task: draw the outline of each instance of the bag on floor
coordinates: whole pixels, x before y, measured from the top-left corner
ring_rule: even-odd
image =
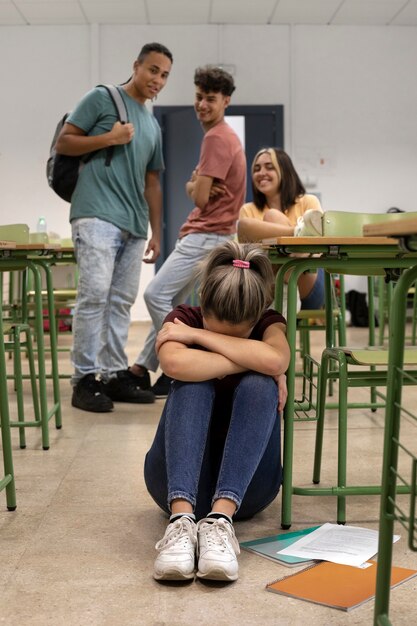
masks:
[[[70,113],[66,113],[57,125],[52,141],[50,149],[50,155],[47,161],[46,169],[46,173],[49,186],[63,199],[68,202],[71,202],[71,198],[76,186],[79,174],[82,168],[98,151],[94,151],[85,155],[79,156],[72,156],[57,154],[56,149],[56,143],[59,135]],[[128,116],[126,107],[123,99],[117,88],[113,85],[99,85],[107,90],[113,102],[117,113],[118,121],[123,124],[128,122]],[[114,150],[114,146],[105,149],[107,150],[105,165],[109,166],[111,162]]]
[[[366,294],[355,290],[351,290],[346,293],[346,308],[351,312],[351,325],[357,327],[369,327],[369,310],[366,298]],[[375,326],[378,327],[378,321],[375,317]]]

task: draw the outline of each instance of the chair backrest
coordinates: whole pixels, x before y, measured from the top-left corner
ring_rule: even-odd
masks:
[[[24,224],[7,224],[5,225],[0,225],[0,239],[6,241],[13,241],[20,244],[29,243],[29,229],[28,225]]]
[[[29,242],[32,243],[49,243],[49,238],[47,233],[45,232],[33,232],[29,233]]]
[[[363,236],[363,225],[368,224],[393,221],[403,219],[408,219],[412,217],[417,217],[417,212],[391,213],[358,213],[343,211],[326,211],[323,216],[323,236],[330,237]]]

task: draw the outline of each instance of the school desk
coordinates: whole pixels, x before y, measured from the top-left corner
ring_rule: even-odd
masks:
[[[332,347],[334,339],[330,274],[358,274],[366,276],[381,273],[396,278],[399,272],[411,266],[417,257],[417,253],[402,249],[397,240],[383,236],[367,237],[281,237],[263,240],[263,245],[267,247],[271,262],[280,265],[276,278],[275,306],[278,311],[282,310],[284,279],[286,273],[291,270],[287,290],[287,338],[289,343],[291,356],[287,375],[288,397],[284,412],[283,475],[281,526],[287,530],[291,525],[292,495],[338,495],[337,488],[302,488],[293,486],[294,421],[296,416],[295,383],[296,343],[297,285],[299,276],[306,271],[313,271],[321,268],[325,269],[326,325],[326,347]],[[363,492],[361,487],[345,487],[343,495],[352,495]],[[291,257],[290,255],[303,253],[309,256],[303,257]]]

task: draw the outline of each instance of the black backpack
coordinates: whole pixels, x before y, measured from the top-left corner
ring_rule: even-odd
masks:
[[[49,186],[64,200],[71,203],[71,198],[76,186],[79,174],[82,168],[98,151],[94,151],[85,155],[79,156],[69,156],[56,153],[55,147],[58,136],[70,113],[66,113],[59,122],[56,128],[51,145],[50,152],[46,167],[46,173]],[[108,92],[114,104],[119,121],[123,124],[128,122],[128,115],[124,100],[118,90],[114,85],[97,85],[105,88]],[[111,162],[114,150],[114,145],[105,149],[107,150],[105,165],[109,166]]]

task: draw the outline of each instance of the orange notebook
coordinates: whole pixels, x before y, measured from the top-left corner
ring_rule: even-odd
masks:
[[[360,605],[374,597],[376,584],[376,562],[370,561],[371,566],[364,569],[325,561],[291,575],[282,578],[268,584],[266,590],[338,609],[347,611]],[[417,575],[417,570],[413,570],[399,567],[393,567],[391,573],[391,588]]]

